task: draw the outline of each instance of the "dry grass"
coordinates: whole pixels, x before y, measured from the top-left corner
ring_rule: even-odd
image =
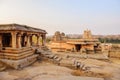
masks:
[[[110,78],[112,76],[110,74],[104,73],[96,73],[89,71],[87,72],[78,70],[74,70],[71,74],[75,76],[84,76],[91,77],[104,78]]]

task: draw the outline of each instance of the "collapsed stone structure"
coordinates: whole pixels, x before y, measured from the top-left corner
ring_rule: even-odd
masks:
[[[45,45],[46,33],[48,33],[44,30],[30,27],[30,26],[15,24],[2,24],[4,25],[0,25],[0,61],[16,69],[20,68],[21,66],[21,68],[28,65],[32,63],[36,60],[37,55],[35,53],[34,55],[34,50],[32,48],[33,46],[36,47],[44,46]],[[37,38],[37,44],[34,44],[32,37],[33,36],[35,35]],[[42,42],[40,42],[40,39],[42,39]]]
[[[60,33],[59,31],[55,32],[54,36],[53,37],[49,47],[50,47],[51,50],[56,52],[61,51],[71,51],[85,53],[91,53],[100,52],[101,51],[100,44],[99,40],[92,37],[92,34],[90,30],[85,30],[83,34],[83,37],[80,39],[68,39],[65,35],[64,33]]]
[[[65,41],[67,39],[65,35],[65,33],[61,33],[58,31],[56,31],[52,39],[52,41],[56,42],[61,41]]]

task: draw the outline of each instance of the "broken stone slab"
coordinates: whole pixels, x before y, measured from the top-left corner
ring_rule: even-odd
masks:
[[[44,55],[48,58],[53,59],[55,55],[51,54],[52,55]]]
[[[54,57],[54,55],[49,55],[48,58],[53,59]]]
[[[57,61],[61,61],[63,59],[60,57],[55,60]]]
[[[82,69],[86,66],[83,64],[81,64],[79,68],[81,69],[79,70],[84,70]]]
[[[53,59],[57,59],[58,57],[56,54]]]

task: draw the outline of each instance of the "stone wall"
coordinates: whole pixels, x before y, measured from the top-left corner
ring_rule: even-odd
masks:
[[[109,57],[114,58],[120,58],[120,45],[119,47],[120,44],[113,44],[110,50],[109,51]]]
[[[113,50],[115,51],[110,51],[109,53],[109,57],[114,58],[120,58],[120,50]]]
[[[60,51],[68,51],[66,50],[71,51],[75,46],[74,45],[65,43],[66,42],[52,42],[50,46],[50,47],[53,52]]]

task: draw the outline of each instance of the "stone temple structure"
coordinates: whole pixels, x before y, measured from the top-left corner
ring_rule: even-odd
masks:
[[[101,51],[100,44],[99,40],[94,38],[93,38],[92,34],[90,30],[85,30],[83,34],[83,37],[80,39],[68,39],[65,35],[64,33],[60,33],[59,31],[55,32],[54,36],[53,37],[49,47],[50,47],[51,50],[55,52],[64,51],[64,52],[67,51],[71,51],[83,53],[93,53]]]
[[[30,26],[15,24],[3,24],[1,25],[0,26],[0,61],[16,69],[20,68],[18,67],[23,67],[28,65],[32,63],[36,60],[37,55],[35,53],[34,55],[34,50],[32,48],[33,46],[36,47],[44,46],[45,45],[46,33],[48,33],[44,30],[30,27]],[[32,37],[32,36],[36,36],[37,38],[37,44],[34,44]],[[42,39],[42,42],[40,42],[40,39]]]

